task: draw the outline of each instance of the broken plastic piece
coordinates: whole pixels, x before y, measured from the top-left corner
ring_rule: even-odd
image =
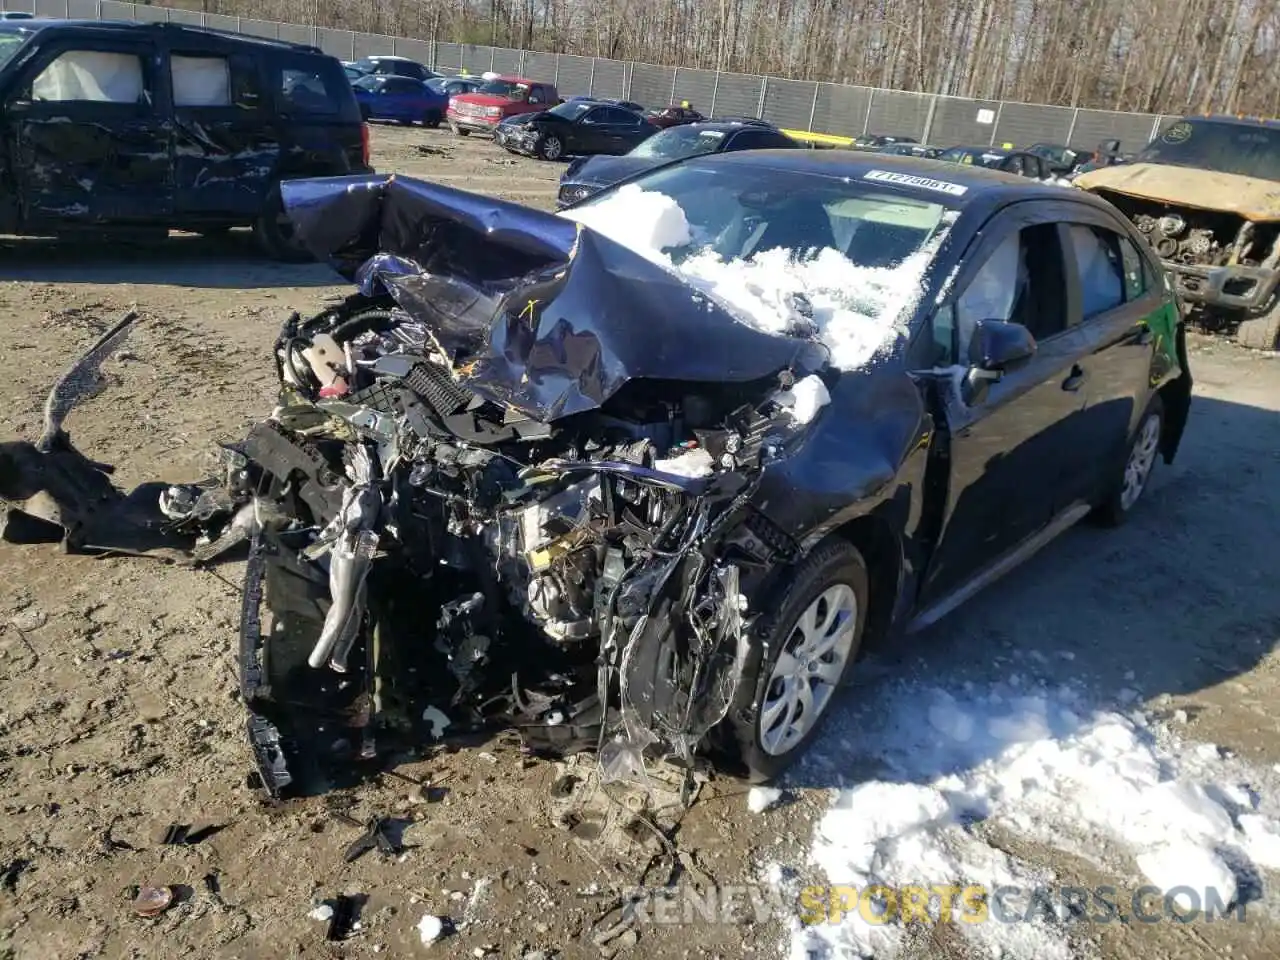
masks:
[[[813,421],[820,410],[830,402],[830,396],[824,381],[814,373],[801,379],[791,387],[776,394],[773,400],[783,407],[797,424],[806,425]]]

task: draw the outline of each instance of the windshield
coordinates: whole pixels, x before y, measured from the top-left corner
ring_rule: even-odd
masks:
[[[934,246],[954,216],[944,203],[898,194],[871,175],[893,176],[876,170],[859,179],[760,166],[728,165],[697,159],[655,171],[596,195],[560,213],[680,274],[689,284],[732,310],[743,321],[766,331],[819,338],[830,348],[833,365],[848,369],[864,365],[903,331],[902,323],[918,301],[924,274],[933,258]]]
[[[353,89],[369,92],[376,92],[384,81],[382,77],[367,75],[362,75],[357,79],[351,82]]]
[[[644,141],[631,151],[630,156],[647,159],[673,160],[716,152],[720,147],[726,135],[724,131],[700,128],[692,126],[680,126],[666,129]]]
[[[4,66],[27,40],[28,33],[14,31],[0,32],[0,67]]]
[[[574,121],[597,105],[593,102],[575,101],[567,101],[550,109],[546,112],[569,121]]]
[[[1280,128],[1202,119],[1183,119],[1170,126],[1137,155],[1134,161],[1196,168],[1268,180],[1280,180]]]
[[[477,88],[476,92],[482,94],[503,97],[509,99],[526,99],[529,87],[525,84],[519,84],[512,81],[499,79],[487,82]]]
[[[707,251],[726,259],[746,259],[777,247],[798,255],[831,248],[862,267],[894,267],[919,250],[940,226],[945,205],[887,193],[864,181],[768,168],[744,167],[725,168],[703,162],[667,167],[631,181],[628,185],[648,194],[662,194],[678,207],[687,226],[687,237],[661,247],[676,264]],[[596,220],[605,213],[615,213],[619,190],[607,190],[564,213],[599,230]],[[635,229],[638,222],[622,220],[602,231],[608,234]]]
[[[436,77],[425,81],[426,86],[436,94],[446,94],[446,85],[449,81],[449,78],[440,77]]]
[[[376,67],[376,62],[367,58],[363,58],[348,65],[350,69],[362,74],[367,74],[372,72]]]

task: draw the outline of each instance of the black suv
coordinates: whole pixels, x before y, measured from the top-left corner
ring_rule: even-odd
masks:
[[[266,253],[281,260],[308,260],[283,212],[278,184],[283,179],[371,172],[367,129],[339,61],[311,47],[177,25],[34,19],[0,22],[0,234],[59,235],[79,230],[126,227],[147,232],[175,229],[209,233],[251,224]]]

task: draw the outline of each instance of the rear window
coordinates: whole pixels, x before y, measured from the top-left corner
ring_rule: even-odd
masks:
[[[276,66],[278,79],[277,88],[282,112],[295,115],[354,118],[357,114],[351,85],[336,61],[330,63],[321,58],[285,59]]]

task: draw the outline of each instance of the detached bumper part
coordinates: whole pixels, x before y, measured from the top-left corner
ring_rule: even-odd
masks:
[[[1162,265],[1172,278],[1178,294],[1187,302],[1213,307],[1257,313],[1268,307],[1280,282],[1280,271],[1259,267],[1239,266],[1209,267],[1162,261]]]

